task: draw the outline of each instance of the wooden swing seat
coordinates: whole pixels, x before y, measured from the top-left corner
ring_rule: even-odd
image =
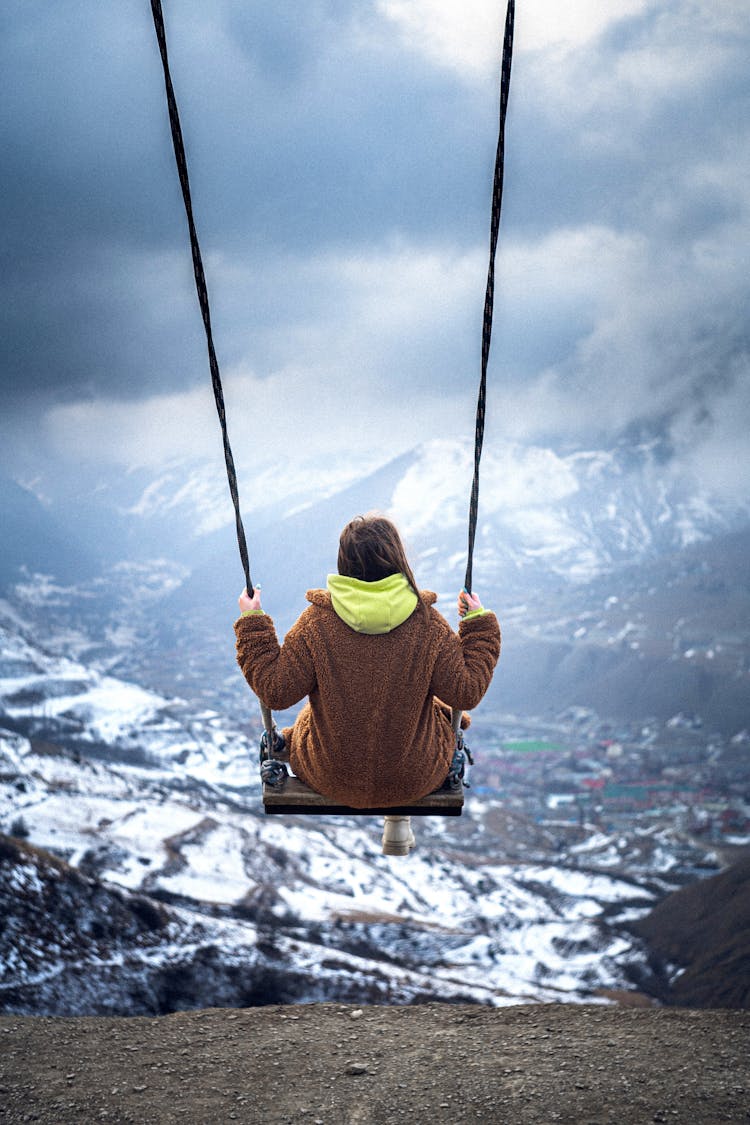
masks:
[[[463,785],[458,791],[442,789],[407,805],[390,807],[355,808],[334,803],[331,799],[313,790],[294,776],[289,776],[281,788],[263,785],[263,801],[266,814],[354,815],[363,816],[407,815],[412,816],[461,816],[464,801]]]

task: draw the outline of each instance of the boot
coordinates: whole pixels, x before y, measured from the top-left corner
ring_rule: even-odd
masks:
[[[400,856],[407,855],[415,845],[415,837],[411,827],[411,818],[407,816],[392,816],[386,815],[384,819],[384,830],[382,840],[382,852],[386,855],[396,855]]]

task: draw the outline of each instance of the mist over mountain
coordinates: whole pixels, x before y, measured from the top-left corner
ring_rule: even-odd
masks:
[[[9,478],[0,475],[0,588],[16,580],[24,568],[28,571],[51,570],[61,579],[70,581],[81,575],[92,575],[95,566],[87,551],[80,548],[60,514],[54,514],[43,505],[31,491]]]

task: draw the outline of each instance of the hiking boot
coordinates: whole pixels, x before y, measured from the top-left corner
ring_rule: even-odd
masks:
[[[386,815],[384,819],[384,830],[382,840],[382,852],[386,855],[407,855],[415,845],[415,837],[411,827],[411,818],[407,816],[392,816]]]
[[[275,789],[280,789],[284,786],[289,775],[286,765],[282,762],[270,759],[267,759],[261,762],[260,770],[260,774],[263,784]]]

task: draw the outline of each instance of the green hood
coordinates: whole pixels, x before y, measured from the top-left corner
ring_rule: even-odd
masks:
[[[374,582],[367,582],[338,575],[328,575],[327,588],[330,594],[333,608],[339,617],[355,631],[371,635],[387,633],[398,627],[412,614],[418,603],[417,597],[404,574],[395,574]]]

